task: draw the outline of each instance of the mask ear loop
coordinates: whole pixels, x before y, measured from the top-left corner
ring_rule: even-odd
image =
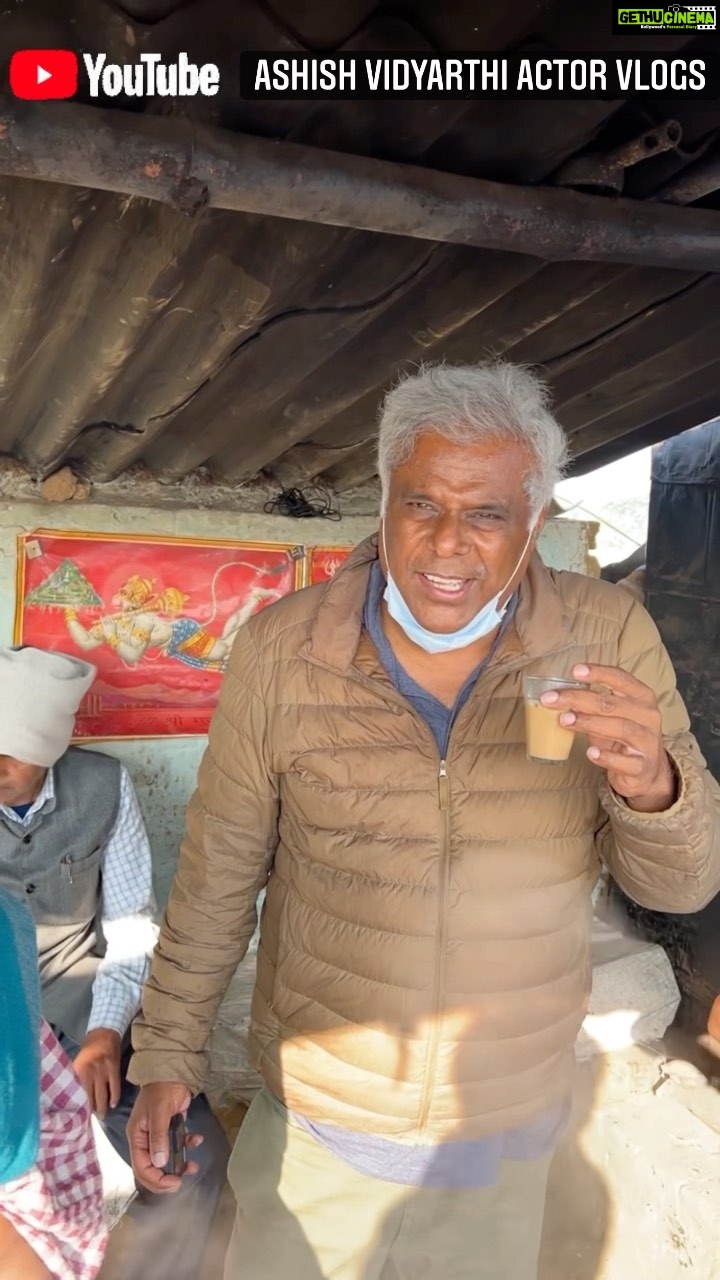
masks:
[[[511,574],[504,587],[497,598],[501,599],[510,586],[523,560],[530,545],[537,526],[536,520],[531,527],[528,537],[518,560]],[[503,617],[507,608],[508,599],[499,611]]]
[[[384,519],[381,526],[381,533],[382,549],[386,564],[386,570],[389,575],[390,569],[389,564],[386,543],[384,521]]]

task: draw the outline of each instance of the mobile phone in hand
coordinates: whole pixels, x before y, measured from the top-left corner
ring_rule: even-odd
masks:
[[[172,1117],[169,1128],[169,1136],[170,1154],[168,1163],[164,1171],[168,1175],[182,1176],[186,1162],[186,1132],[184,1118],[182,1114],[177,1114]]]

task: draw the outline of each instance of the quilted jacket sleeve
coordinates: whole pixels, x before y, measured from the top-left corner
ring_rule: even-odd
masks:
[[[620,640],[618,664],[654,690],[662,713],[665,743],[679,781],[678,797],[671,809],[657,815],[635,812],[603,782],[600,795],[604,820],[597,833],[597,844],[600,857],[624,892],[645,908],[675,913],[692,913],[704,907],[720,890],[720,788],[709,772],[690,728],[688,714],[677,690],[674,670],[653,620],[640,603],[632,603]]]
[[[133,1028],[132,1080],[140,1084],[161,1081],[184,1082],[196,1093],[205,1086],[208,1066],[206,1048],[222,998],[254,932],[257,921],[256,901],[270,874],[277,845],[278,785],[269,763],[266,736],[267,718],[252,627],[244,626],[234,644],[199,773],[198,786],[189,804],[186,832],[143,999],[143,1011]]]

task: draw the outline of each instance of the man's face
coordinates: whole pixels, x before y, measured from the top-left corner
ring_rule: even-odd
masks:
[[[44,767],[26,763],[9,756],[0,755],[0,804],[11,807],[32,803],[36,798],[42,787],[47,771]]]
[[[458,444],[430,431],[420,436],[410,459],[392,473],[383,525],[385,545],[390,570],[405,601],[418,622],[433,633],[451,633],[466,625],[497,592],[504,589],[520,558],[529,533],[530,509],[522,484],[535,459],[522,445],[502,440]],[[540,520],[523,563],[523,570],[542,524]],[[387,568],[381,537],[380,551],[383,568]]]

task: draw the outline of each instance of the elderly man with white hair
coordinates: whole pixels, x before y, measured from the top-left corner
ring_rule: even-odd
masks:
[[[71,747],[76,713],[97,672],[94,666],[65,654],[22,647],[0,649],[0,887],[26,902],[33,918],[37,935],[43,1014],[70,1057],[103,1129],[122,1158],[129,1162],[126,1126],[137,1091],[127,1078],[129,1025],[138,1011],[156,937],[151,848],[130,777],[119,761],[105,754]],[[206,1141],[193,1153],[195,1177],[187,1181],[184,1195],[175,1203],[142,1189],[112,1240],[102,1271],[103,1280],[197,1280],[225,1177],[228,1146],[204,1096],[193,1102],[189,1124]]]
[[[720,889],[720,791],[705,769],[658,633],[642,605],[621,589],[580,575],[547,570],[535,548],[567,451],[542,382],[526,368],[497,363],[466,367],[429,366],[400,382],[386,397],[378,430],[382,507],[379,534],[358,547],[330,583],[312,587],[265,610],[241,629],[231,654],[134,1040],[133,1077],[142,1087],[129,1128],[136,1174],[148,1187],[176,1189],[181,1181],[163,1175],[169,1122],[206,1080],[208,1039],[225,990],[254,933],[258,895],[265,886],[250,1039],[264,1084],[242,1127],[228,1170],[238,1206],[225,1280],[530,1280],[536,1273],[549,1161],[567,1115],[576,1040],[589,995],[591,891],[603,863],[627,893],[652,909],[695,912]],[[573,677],[575,686],[541,695],[574,744],[566,760],[549,768],[526,751],[522,677],[533,672]]]

